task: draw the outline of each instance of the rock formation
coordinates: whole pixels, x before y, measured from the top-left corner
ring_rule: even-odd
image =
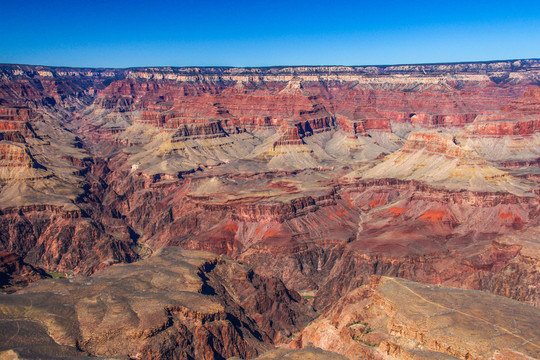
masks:
[[[251,358],[271,348],[273,343],[281,342],[313,318],[313,313],[297,293],[286,289],[280,281],[260,277],[238,264],[209,253],[184,251],[178,248],[163,248],[150,258],[128,265],[115,265],[93,276],[42,281],[15,294],[1,296],[0,332],[4,340],[0,345],[0,357],[17,356],[24,358],[36,355],[48,357],[69,354],[73,357],[84,356],[144,358],[219,359],[232,357]],[[272,306],[275,312],[269,311]]]
[[[423,285],[402,279],[373,277],[369,284],[355,289],[324,311],[319,318],[306,327],[295,341],[294,346],[302,346],[309,343],[324,349],[331,349],[351,359],[383,359],[388,357],[400,359],[513,359],[534,359],[540,356],[540,334],[536,325],[540,319],[537,309],[502,297],[481,292],[428,285]]]
[[[324,320],[333,305],[369,286],[373,274],[428,284],[489,292],[533,306],[540,306],[539,269],[540,94],[540,61],[533,59],[478,63],[350,67],[186,68],[84,69],[0,64],[0,243],[3,292],[18,292],[3,298],[7,304],[13,296],[35,297],[39,288],[46,293],[54,283],[64,294],[71,315],[78,314],[77,306],[97,294],[76,297],[83,280],[46,280],[21,291],[21,287],[55,272],[70,276],[94,275],[88,279],[112,276],[99,285],[111,289],[110,306],[128,310],[124,297],[133,290],[112,286],[134,268],[158,260],[166,246],[229,256],[198,279],[216,294],[197,293],[222,311],[196,316],[172,305],[159,324],[127,319],[133,339],[121,330],[105,336],[109,322],[93,335],[80,328],[72,336],[52,335],[47,325],[24,320],[24,328],[44,345],[16,353],[23,357],[39,356],[39,352],[79,356],[83,350],[92,355],[113,356],[105,350],[121,343],[131,356],[156,357],[196,358],[318,356],[329,350],[350,356],[347,351],[312,343],[324,349],[281,349],[262,355],[271,345],[289,343],[314,315]],[[390,343],[382,334],[374,349],[353,345],[366,356],[417,358],[467,357],[459,337],[451,338],[451,354],[409,334]],[[537,356],[530,352],[496,346],[468,352],[473,357]],[[310,299],[315,315],[297,294]],[[358,302],[377,301],[368,294]],[[374,294],[387,285],[371,286]],[[5,348],[9,357],[19,350]],[[307,347],[308,340],[295,343]]]
[[[43,270],[37,269],[31,265],[24,262],[22,258],[16,254],[5,252],[0,252],[0,289],[5,289],[9,292],[12,292],[27,285],[31,282],[47,277],[47,274]]]

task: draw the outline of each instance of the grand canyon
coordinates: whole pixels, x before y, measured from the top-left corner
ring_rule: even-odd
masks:
[[[381,66],[327,66],[244,68],[214,67],[99,69],[0,64],[0,359],[381,359],[539,359],[540,350],[540,59],[465,63]]]

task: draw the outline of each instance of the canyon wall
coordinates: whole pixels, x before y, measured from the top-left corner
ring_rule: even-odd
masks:
[[[171,321],[178,325],[161,344],[131,343],[129,352],[164,357],[166,346],[183,348],[176,357],[256,357],[271,345],[290,341],[311,318],[329,312],[332,305],[370,283],[371,275],[396,277],[422,283],[490,292],[538,307],[540,303],[540,255],[538,242],[540,179],[540,61],[534,59],[478,63],[348,67],[188,68],[80,69],[0,64],[0,249],[3,253],[0,275],[4,292],[12,292],[53,272],[75,277],[125,268],[117,264],[147,262],[167,246],[226,255],[252,270],[238,270],[249,283],[231,277],[228,267],[216,267],[206,284],[237,312],[258,310],[239,328],[226,312],[212,318],[196,315],[197,328],[184,308],[171,305],[169,319],[140,336],[145,339],[163,331],[162,325]],[[366,354],[407,358],[413,352],[399,339],[398,343],[382,340],[373,345],[383,352],[362,351]],[[89,353],[107,355],[100,342],[86,339]],[[211,350],[191,340],[199,336],[215,343]],[[296,308],[303,297],[310,300],[311,310]],[[269,288],[271,293],[256,299],[249,294]],[[456,350],[447,356],[467,357]],[[252,334],[242,341],[238,331]]]

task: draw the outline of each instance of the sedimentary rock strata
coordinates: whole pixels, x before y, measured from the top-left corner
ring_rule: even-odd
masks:
[[[313,317],[370,282],[370,275],[389,276],[423,283],[489,292],[539,307],[538,271],[539,183],[540,66],[537,59],[480,63],[355,67],[77,69],[13,65],[0,65],[0,251],[4,252],[3,291],[12,292],[50,273],[103,276],[113,269],[129,270],[118,263],[148,264],[163,247],[210,251],[233,258],[214,268],[203,282],[214,289],[225,314],[249,318],[240,326],[225,315],[214,317],[202,328],[176,326],[174,334],[157,325],[137,330],[170,336],[159,343],[126,340],[124,331],[115,332],[109,343],[87,339],[89,348],[82,348],[83,333],[62,344],[30,319],[25,328],[45,344],[25,354],[32,356],[53,347],[60,353],[79,356],[81,348],[91,354],[109,355],[104,349],[125,341],[131,355],[166,357],[164,347],[177,357],[256,357],[271,344],[286,344]],[[370,341],[376,349],[359,348],[365,356],[422,357],[467,357],[460,349],[450,354],[420,342],[412,346],[408,335],[393,342],[377,332]],[[502,347],[492,351],[484,349],[473,356],[501,358],[524,351]],[[319,350],[279,350],[266,356],[318,356]],[[171,308],[171,322],[178,324],[191,316],[181,309]],[[304,309],[298,293],[310,299],[316,314]],[[212,350],[191,340],[196,335],[215,345]],[[46,292],[51,281],[35,286]],[[237,337],[246,330],[249,338]]]

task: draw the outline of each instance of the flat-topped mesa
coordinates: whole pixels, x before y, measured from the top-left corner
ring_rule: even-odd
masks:
[[[339,194],[341,197],[349,199],[355,197],[362,192],[369,191],[375,193],[384,193],[395,190],[402,192],[413,191],[414,195],[407,199],[408,201],[417,200],[431,202],[450,202],[461,207],[467,206],[482,207],[497,207],[497,205],[512,205],[529,206],[530,203],[535,201],[534,198],[523,197],[508,193],[500,193],[476,191],[471,190],[465,191],[453,189],[442,189],[436,188],[419,180],[404,180],[393,178],[380,178],[376,179],[363,179],[353,184],[347,184],[340,189]],[[369,204],[372,200],[368,197],[369,203],[366,199],[357,202],[358,207],[363,207],[376,205],[375,207],[382,205],[386,201],[378,200],[382,204],[373,203]]]
[[[464,110],[456,110],[456,112],[436,113],[430,110],[421,110],[399,111],[384,109],[379,109],[378,112],[388,118],[395,122],[402,123],[410,123],[414,125],[426,127],[462,127],[473,122],[477,118],[478,114],[477,112],[461,112]]]
[[[319,208],[336,204],[335,194],[331,192],[315,196],[303,196],[287,202],[282,202],[276,201],[255,203],[246,201],[234,203],[235,202],[216,203],[206,202],[203,198],[191,197],[202,208],[207,211],[220,212],[226,211],[231,213],[232,219],[235,220],[250,222],[281,222],[302,216],[317,211]]]
[[[321,103],[314,103],[311,110],[300,110],[299,115],[302,121],[296,124],[299,128],[299,129],[305,136],[309,136],[313,134],[333,130],[334,120],[332,116],[325,108]],[[316,100],[316,97],[312,97],[313,100]]]
[[[144,110],[140,116],[136,117],[134,122],[140,124],[144,124],[166,129],[175,129],[179,127],[183,124],[198,123],[203,123],[208,121],[209,119],[201,115],[194,112],[187,112],[165,109],[165,111],[153,110]]]
[[[349,134],[356,134],[360,133],[361,134],[365,133],[365,130],[362,123],[360,122],[356,122],[352,121],[345,116],[341,116],[339,115],[337,116],[336,117],[336,124],[337,128],[342,130]]]
[[[297,126],[300,126],[302,131],[304,132],[305,136],[309,136],[316,133],[319,133],[333,130],[333,126],[334,122],[333,117],[328,114],[327,116],[314,118],[304,121],[306,122],[297,123]]]
[[[326,110],[322,104],[316,104],[312,104],[312,108],[308,110],[299,110],[297,116],[294,116],[294,121],[282,119],[281,122],[281,127],[279,131],[281,135],[278,141],[274,142],[274,150],[276,146],[287,145],[301,145],[305,144],[303,138],[314,134],[333,130],[334,124],[334,119]]]

